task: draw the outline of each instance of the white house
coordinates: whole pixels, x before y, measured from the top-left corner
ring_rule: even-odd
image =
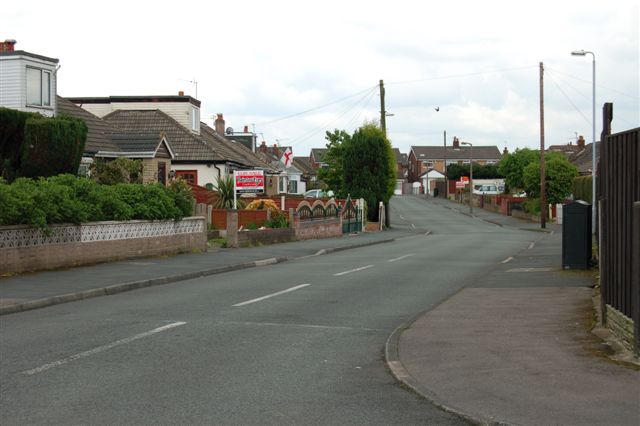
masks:
[[[39,113],[50,117],[56,114],[56,76],[59,60],[15,49],[16,40],[7,40],[0,43],[0,106],[22,111]]]

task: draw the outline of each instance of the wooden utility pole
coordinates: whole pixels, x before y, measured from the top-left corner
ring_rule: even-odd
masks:
[[[546,228],[547,209],[548,209],[546,198],[546,187],[545,182],[546,178],[545,165],[545,152],[544,129],[544,101],[543,78],[544,69],[543,62],[540,62],[540,207],[541,209],[540,214],[541,228]]]
[[[385,94],[384,83],[382,79],[379,81],[380,95],[380,105],[381,105],[380,109],[381,117],[380,121],[381,129],[386,140],[387,137],[386,124]],[[390,227],[390,207],[388,202],[384,203],[385,211],[385,219],[384,217],[386,227]]]
[[[448,199],[448,188],[447,167],[447,161],[446,140],[446,129],[444,132],[444,149],[443,153],[444,161],[444,174],[445,192],[444,190],[445,199]]]
[[[380,103],[381,107],[380,114],[380,125],[385,137],[386,137],[386,120],[385,97],[385,92],[383,80],[382,79],[379,81],[380,95]]]

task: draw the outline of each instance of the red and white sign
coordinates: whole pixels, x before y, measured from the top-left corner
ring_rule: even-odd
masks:
[[[234,172],[235,191],[238,193],[255,193],[264,192],[264,186],[265,182],[264,173],[262,170],[246,170],[240,171],[238,170]]]
[[[456,184],[456,189],[463,189],[465,186],[466,182],[464,181],[457,181],[455,182]]]
[[[464,182],[464,186],[465,185],[469,183],[469,177],[467,176],[462,176],[461,175],[460,180]]]
[[[291,149],[287,147],[280,161],[284,164],[285,168],[287,168],[291,167],[293,157]]]

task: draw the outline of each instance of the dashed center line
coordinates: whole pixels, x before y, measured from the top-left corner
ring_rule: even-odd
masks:
[[[361,271],[372,267],[375,265],[368,265],[362,267],[346,271],[334,274],[332,275],[336,276],[340,276],[355,272]]]
[[[312,285],[306,282],[306,284],[302,284],[291,288],[274,293],[250,300],[233,305],[233,307],[238,307],[243,306],[261,301],[267,299],[280,295],[290,292],[295,291],[300,289]]]
[[[32,375],[43,372],[52,368],[56,367],[103,352],[118,346],[133,342],[133,341],[150,336],[154,334],[168,330],[186,324],[186,322],[177,322],[168,324],[149,331],[126,338],[86,351],[73,355],[63,359],[52,362],[30,370],[24,371],[23,374]]]
[[[394,262],[405,259],[406,258],[413,256],[413,254],[409,254],[401,256],[400,257],[388,260],[389,263]]]
[[[506,259],[500,262],[503,264],[506,264],[507,263],[513,259],[512,255],[511,257],[509,257]]]

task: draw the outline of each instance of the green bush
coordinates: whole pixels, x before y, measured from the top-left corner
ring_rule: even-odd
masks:
[[[588,202],[590,205],[592,202],[592,176],[578,176],[573,179],[573,184],[572,191],[575,200],[582,200]]]
[[[30,118],[40,117],[40,114],[29,113],[7,108],[0,108],[0,176],[11,182],[17,177],[20,166],[20,161],[24,139],[24,132],[26,121]]]
[[[86,124],[81,120],[65,116],[56,118],[34,117],[28,118],[25,124],[19,172],[20,176],[28,177],[53,176],[63,173],[69,173],[76,174],[81,160],[88,130]]]
[[[193,202],[190,189],[183,184],[176,184],[169,188],[156,184],[149,185],[123,184],[112,186],[99,184],[87,178],[79,178],[69,174],[45,178],[34,179],[26,178],[18,178],[11,185],[0,177],[0,225],[29,225],[45,230],[53,223],[73,223],[77,224],[94,221],[139,219],[144,220],[161,220],[172,219],[177,220],[191,215]]]

